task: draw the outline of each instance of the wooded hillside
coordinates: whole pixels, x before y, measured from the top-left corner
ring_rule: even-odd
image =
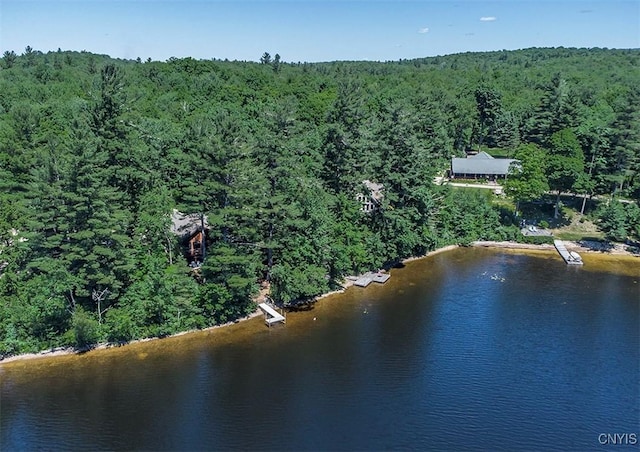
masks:
[[[260,283],[269,280],[273,299],[284,304],[325,292],[345,275],[362,272],[448,244],[518,237],[511,214],[494,207],[486,195],[434,186],[433,177],[448,168],[450,158],[470,148],[496,148],[527,163],[523,172],[513,178],[528,187],[541,172],[549,190],[597,195],[627,196],[637,201],[640,194],[640,50],[542,49],[463,54],[396,62],[345,62],[292,64],[264,55],[261,63],[172,59],[166,62],[123,61],[83,52],[39,52],[28,47],[21,55],[5,51],[0,68],[0,355],[71,345],[82,347],[101,341],[122,341],[204,327],[237,318],[254,309],[252,301]],[[204,264],[195,272],[184,257],[179,237],[171,232],[172,210],[205,216],[208,228]],[[637,202],[623,205],[614,201],[602,207],[603,225],[620,239],[637,235],[640,224]],[[365,214],[355,196],[364,191],[364,179],[385,186],[379,207]],[[536,197],[515,182],[509,192],[520,201]]]

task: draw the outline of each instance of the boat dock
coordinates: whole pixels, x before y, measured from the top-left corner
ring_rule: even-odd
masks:
[[[265,316],[265,323],[270,327],[274,323],[283,322],[281,323],[286,323],[286,319],[285,316],[279,313],[267,303],[260,303],[259,308],[264,312]]]
[[[358,278],[354,281],[354,285],[361,287],[367,287],[371,282],[375,282],[383,284],[389,279],[391,275],[387,273],[375,272],[368,272]]]
[[[563,242],[559,240],[554,240],[554,245],[556,249],[560,255],[565,261],[569,265],[583,265],[583,262],[579,254],[575,252],[569,252],[566,248]]]

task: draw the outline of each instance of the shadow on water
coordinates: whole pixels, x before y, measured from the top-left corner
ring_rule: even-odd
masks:
[[[313,301],[306,301],[304,302],[287,305],[285,306],[288,312],[303,312],[312,311],[315,307],[315,302]]]

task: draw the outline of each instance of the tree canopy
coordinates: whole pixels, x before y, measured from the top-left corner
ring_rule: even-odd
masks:
[[[172,58],[167,61],[120,60],[84,52],[41,52],[29,47],[21,54],[4,51],[0,68],[0,356],[58,346],[89,346],[100,341],[127,341],[139,337],[160,336],[237,319],[251,311],[259,286],[268,287],[275,302],[290,303],[312,297],[336,286],[344,276],[376,268],[449,244],[516,237],[517,231],[487,196],[433,185],[433,177],[447,169],[450,158],[482,146],[499,147],[521,162],[508,178],[507,191],[519,201],[532,200],[547,190],[639,198],[638,97],[640,54],[639,50],[545,49],[462,54],[383,63],[367,62],[290,63],[265,51],[259,63]],[[181,237],[171,232],[173,210],[198,216],[205,233],[202,266],[189,268]],[[602,211],[604,227],[615,237],[637,233],[637,211],[612,204]],[[364,213],[360,199],[370,199],[365,179],[383,187],[373,210]]]

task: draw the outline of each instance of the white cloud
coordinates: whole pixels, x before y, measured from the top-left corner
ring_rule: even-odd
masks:
[[[480,21],[486,22],[495,21],[498,19],[494,16],[484,16],[480,18]]]
[[[419,32],[417,33],[424,34],[429,32],[429,28],[427,27],[423,27],[425,28],[421,28],[417,31]]]

